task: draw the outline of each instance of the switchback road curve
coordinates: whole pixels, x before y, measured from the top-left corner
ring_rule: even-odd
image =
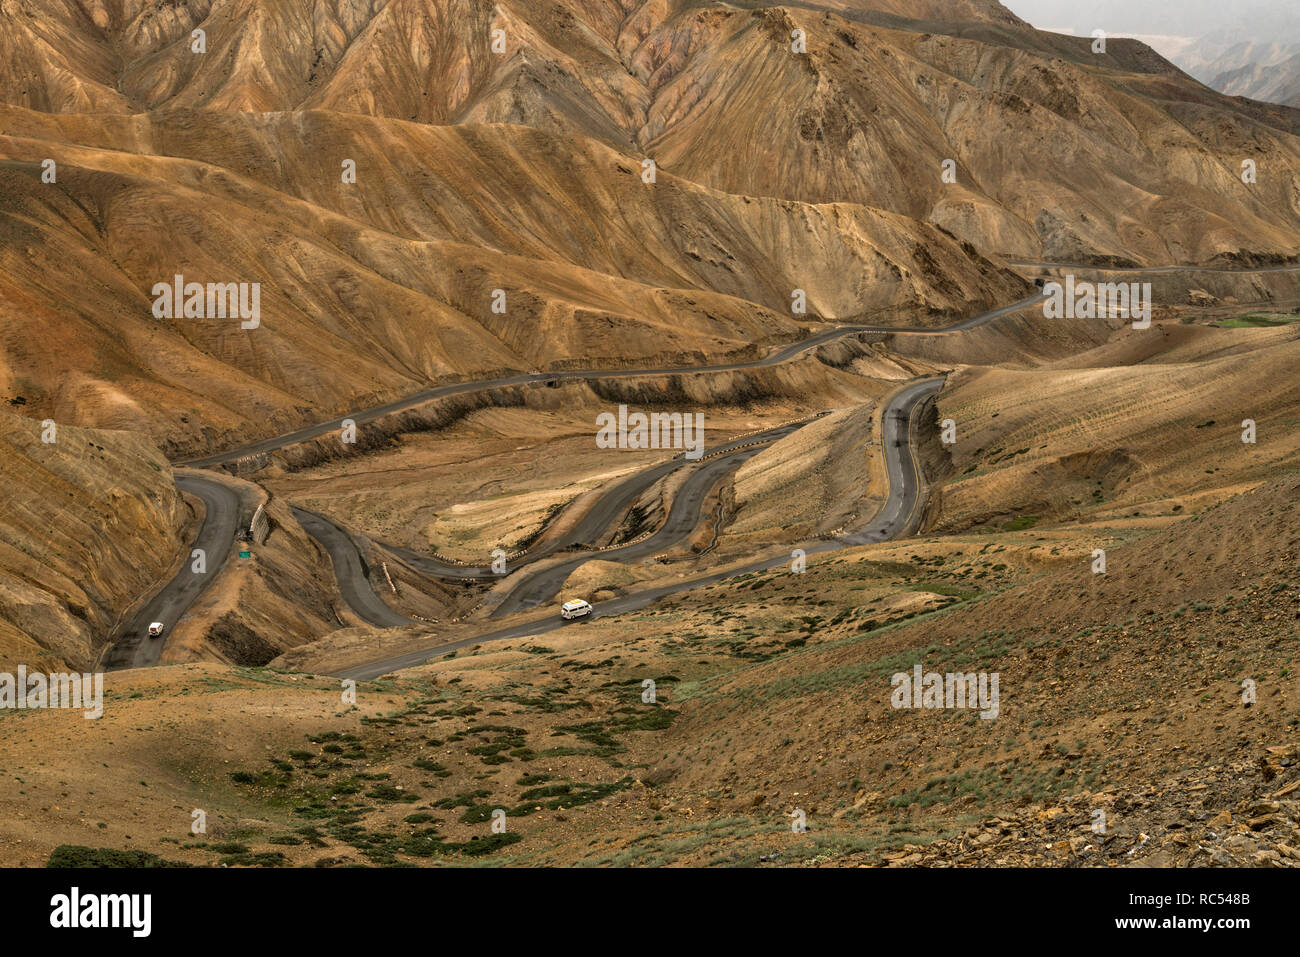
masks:
[[[524,553],[511,562],[508,571],[515,571],[525,564],[531,564],[559,552],[596,541],[653,485],[679,469],[694,468],[698,472],[708,465],[712,474],[716,475],[715,459],[725,459],[735,468],[746,458],[760,450],[758,446],[768,445],[822,416],[818,415],[803,422],[786,424],[736,439],[706,450],[698,461],[689,460],[680,454],[669,460],[638,471],[618,481],[593,504],[569,530]],[[453,564],[421,554],[409,548],[376,542],[421,574],[443,579],[477,581],[499,578],[490,567]],[[602,552],[608,556],[613,549]]]
[[[238,493],[226,484],[197,475],[177,475],[177,487],[200,498],[204,505],[204,514],[195,540],[183,559],[180,571],[129,619],[119,633],[120,637],[106,649],[101,663],[106,670],[157,665],[169,634],[193,603],[215,578],[227,562],[239,530],[242,504]],[[195,573],[192,555],[195,549],[203,550],[205,568],[202,573]],[[164,630],[162,637],[152,638],[147,635],[148,624],[155,621],[163,622]]]
[[[654,555],[676,546],[690,537],[702,520],[705,501],[718,482],[772,442],[798,430],[800,425],[787,425],[764,433],[765,443],[754,443],[709,460],[695,468],[674,496],[664,523],[651,535],[643,540],[600,552],[581,553],[527,575],[515,585],[490,616],[498,618],[539,605],[552,599],[575,569],[596,558],[604,561],[629,562]]]
[[[749,573],[771,569],[791,562],[793,549],[800,548],[809,555],[901,537],[915,528],[922,496],[921,474],[910,439],[917,410],[943,387],[943,377],[920,379],[903,388],[892,400],[882,417],[885,454],[890,481],[886,502],[865,529],[830,540],[791,545],[789,549],[745,566],[637,592],[596,604],[590,617],[569,621],[553,616],[346,669],[337,676],[365,681],[398,670],[423,664],[432,659],[472,645],[543,634],[564,627],[576,627],[595,618],[638,610],[664,598]]]
[[[412,624],[413,620],[401,615],[395,611],[376,594],[368,578],[368,568],[358,545],[349,532],[326,517],[296,506],[290,506],[301,527],[325,548],[330,558],[340,592],[351,609],[368,624],[379,627],[397,627]]]
[[[199,470],[217,467],[253,455],[271,452],[339,431],[347,418],[361,424],[444,397],[510,386],[544,383],[557,380],[573,381],[675,374],[704,374],[769,367],[783,364],[826,343],[864,333],[937,333],[965,331],[1036,304],[1044,299],[1040,291],[1030,297],[945,327],[895,327],[864,325],[839,326],[779,348],[760,360],[711,366],[542,372],[434,387],[390,402],[212,455],[180,461],[173,465]],[[208,513],[194,547],[206,547],[208,555],[220,558],[199,581],[187,579],[188,565],[154,597],[104,653],[105,666],[117,668],[156,665],[171,629],[227,558],[239,529],[237,496],[220,494],[221,483],[195,478],[177,481],[177,485],[203,497]],[[327,518],[315,514],[307,523],[324,537],[316,537],[333,559],[337,556],[348,577],[355,581],[348,569],[361,567],[360,555],[347,533]],[[366,588],[348,586],[365,612],[363,619],[409,622],[390,610],[384,614],[365,597],[365,591],[374,592],[367,583]],[[166,629],[162,638],[150,639],[141,632],[153,620],[163,620]],[[156,611],[161,617],[147,617]]]
[[[447,396],[509,386],[542,383],[554,380],[587,380],[673,374],[699,374],[750,369],[781,364],[828,342],[863,333],[948,333],[967,330],[1039,303],[1045,297],[1039,292],[1023,300],[945,327],[893,327],[866,325],[844,325],[782,347],[760,360],[714,366],[689,366],[659,369],[540,372],[475,382],[456,383],[424,390],[391,402],[226,451],[175,463],[200,469],[219,466],[250,455],[270,452],[340,430],[345,418],[364,423]],[[111,667],[131,667],[157,663],[166,639],[149,639],[142,634],[151,620],[163,620],[168,632],[223,564],[231,549],[238,529],[238,504],[219,483],[198,479],[178,479],[178,485],[204,498],[207,514],[196,545],[218,560],[201,579],[188,572],[188,563],[121,631],[124,637],[105,651],[104,662]],[[1149,267],[1114,267],[1015,260],[1007,264],[1017,267],[1054,268],[1158,274],[1180,272],[1250,273],[1300,271],[1300,264],[1244,268],[1181,266]],[[325,537],[317,540],[347,568],[347,547],[356,548],[347,533],[321,515],[307,521]],[[851,545],[881,540],[890,524],[891,497],[877,523],[843,540]],[[889,459],[890,483],[908,480],[900,464]],[[615,613],[635,598],[630,596],[602,605],[606,614]],[[637,608],[655,599],[658,589],[639,594]],[[890,418],[885,417],[886,448],[898,439],[889,437]],[[376,619],[399,615],[372,609]],[[683,587],[697,587],[697,583],[685,583],[663,593],[668,594]]]
[[[705,499],[721,478],[772,443],[821,416],[801,422],[791,423],[738,439],[709,450],[698,465],[679,457],[640,471],[614,484],[568,532],[506,569],[516,573],[522,566],[600,537],[644,491],[675,470],[693,466],[693,470],[674,497],[665,520],[651,535],[619,547],[581,552],[523,579],[513,587],[492,616],[500,617],[513,611],[535,606],[553,595],[573,569],[593,559],[631,561],[672,547],[688,537],[700,523]],[[358,539],[337,523],[317,513],[293,505],[294,517],[328,552],[340,590],[351,610],[370,625],[393,627],[416,623],[391,609],[374,590]],[[375,542],[412,569],[429,577],[465,581],[489,581],[500,577],[487,567],[453,565],[418,553],[411,549]]]

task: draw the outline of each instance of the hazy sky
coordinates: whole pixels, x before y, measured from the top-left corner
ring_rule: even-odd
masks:
[[[1040,29],[1088,35],[1095,29],[1103,29],[1112,34],[1123,34],[1198,37],[1214,35],[1222,39],[1246,39],[1286,42],[1300,41],[1300,0],[1000,0],[1005,6]]]

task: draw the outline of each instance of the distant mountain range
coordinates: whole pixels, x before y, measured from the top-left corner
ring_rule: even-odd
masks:
[[[1292,0],[1243,0],[1229,5],[1215,0],[1154,0],[1136,5],[1129,0],[1095,0],[1083,6],[1071,0],[1008,0],[1008,6],[1039,29],[1087,37],[1100,28],[1113,37],[1132,37],[1147,44],[1196,79],[1222,93],[1300,108],[1300,16]]]
[[[1300,108],[1300,41],[1267,43],[1246,41],[1227,42],[1216,37],[1206,37],[1171,57],[1181,68],[1214,89],[1231,96],[1240,96]]]

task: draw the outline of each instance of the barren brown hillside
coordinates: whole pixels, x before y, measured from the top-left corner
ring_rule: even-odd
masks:
[[[1025,370],[969,368],[954,376],[939,403],[940,416],[957,424],[957,441],[950,450],[953,473],[942,488],[942,516],[936,527],[949,531],[1016,521],[1026,522],[1086,521],[1098,517],[1178,515],[1200,500],[1218,500],[1296,470],[1300,446],[1300,385],[1291,372],[1300,354],[1300,326],[1271,329],[1216,329],[1173,325],[1120,334],[1114,342],[1061,362],[1072,367]],[[1247,422],[1254,423],[1254,443],[1242,442]]]
[[[125,122],[7,111],[2,168],[7,382],[43,414],[110,427],[147,430],[166,445],[192,448],[199,435],[220,447],[416,389],[432,380],[569,364],[667,363],[753,354],[755,344],[797,338],[805,323],[831,319],[940,322],[1022,297],[1026,282],[930,225],[856,205],[819,206],[722,194],[667,175],[651,186],[642,182],[637,161],[597,144],[509,126],[437,128],[321,113],[257,117],[180,113]],[[193,282],[261,282],[262,325],[244,330],[236,319],[155,318],[152,288],[178,274]],[[41,157],[58,156],[57,182],[41,182]],[[356,160],[357,184],[341,183],[340,157]],[[33,355],[20,345],[40,335],[52,347]],[[794,290],[806,294],[806,312],[793,313]],[[504,295],[504,313],[492,309],[498,288]]]
[[[105,637],[139,596],[151,590],[178,562],[196,517],[172,481],[172,470],[159,450],[140,436],[42,423],[7,411],[2,412],[4,441],[0,446],[0,478],[6,502],[0,513],[0,666],[24,663],[33,668],[91,668]]]
[[[1088,40],[1038,33],[996,3],[828,2],[771,6],[629,0],[596,4],[395,0],[369,3],[218,0],[179,7],[143,2],[85,8],[68,0],[47,0],[33,7],[13,6],[14,27],[0,43],[0,100],[44,112],[134,114],[190,108],[226,113],[327,110],[430,124],[510,122],[569,137],[593,137],[630,156],[654,158],[667,172],[730,192],[820,203],[853,202],[939,223],[988,252],[1040,258],[1157,263],[1294,256],[1290,235],[1300,218],[1300,114],[1288,108],[1238,102],[1210,91],[1134,40],[1114,40],[1105,54],[1093,54]],[[1250,187],[1240,179],[1244,160],[1256,162],[1260,176]],[[206,52],[192,53],[191,30],[206,30]],[[944,160],[956,162],[957,182],[940,179]],[[793,31],[803,31],[807,52],[793,51]]]
[[[574,100],[591,100],[592,120],[610,130],[619,127],[601,108],[637,87],[614,59],[629,43],[634,49],[667,20],[696,5],[680,0],[606,0],[578,5],[554,2],[489,4],[480,0],[449,0],[435,5],[408,0],[314,0],[310,3],[201,0],[181,5],[139,0],[120,2],[48,0],[34,7],[14,1],[2,8],[12,27],[3,35],[4,100],[49,112],[136,112],[166,106],[204,105],[223,110],[256,112],[316,105],[443,124],[493,92],[508,104],[513,89],[526,86],[527,100],[548,97],[539,74],[562,64],[568,89],[555,94],[560,122],[572,122]],[[903,2],[899,0],[827,0],[816,7],[854,13],[876,11],[899,16],[1020,23],[994,0]],[[502,69],[485,46],[492,29],[506,29],[509,53],[527,52]],[[194,28],[210,33],[211,58],[186,60]]]
[[[54,0],[9,6],[0,58],[0,227],[4,241],[6,332],[0,388],[25,395],[36,413],[89,425],[146,431],[170,453],[228,446],[448,378],[555,364],[692,361],[751,352],[816,320],[940,321],[1014,299],[1025,285],[982,254],[1124,262],[1280,261],[1292,257],[1300,216],[1300,121],[1294,111],[1219,98],[1131,40],[1095,56],[1084,43],[1034,31],[997,4],[824,3],[781,7],[682,3],[315,2],[217,0],[178,7],[147,2],[90,5]],[[178,274],[191,281],[262,283],[265,324],[255,330],[213,320],[153,318],[152,288]],[[1257,183],[1240,181],[1243,160],[1257,164]],[[807,294],[807,313],[792,314],[794,289]],[[654,183],[642,182],[644,161],[657,163]],[[34,355],[21,344],[40,337],[49,346]],[[953,160],[956,182],[941,178],[944,161]]]
[[[1111,552],[1106,574],[1094,575],[1087,537],[1071,547],[1050,538],[1015,536],[957,540],[937,552],[920,542],[911,552],[917,576],[977,592],[990,588],[973,570],[1022,566],[1017,543],[1031,543],[1047,567],[1012,588],[958,604],[921,622],[885,628],[868,603],[852,610],[832,603],[833,626],[816,628],[816,644],[722,678],[679,686],[684,714],[667,736],[665,772],[701,790],[751,788],[772,795],[796,792],[823,813],[849,805],[913,823],[956,814],[997,814],[1071,793],[1124,790],[1188,769],[1216,772],[1234,764],[1262,763],[1242,780],[1269,791],[1264,748],[1293,741],[1294,682],[1289,678],[1300,619],[1300,599],[1289,573],[1297,556],[1296,481],[1293,476]],[[971,714],[890,710],[890,674],[919,663],[927,670],[1000,671],[1002,706],[994,721]],[[1241,682],[1249,677],[1260,688],[1257,708],[1243,707]],[[779,609],[787,590],[778,576],[761,592]],[[747,744],[740,753],[724,745],[727,738]],[[758,724],[767,729],[757,739],[746,732]]]

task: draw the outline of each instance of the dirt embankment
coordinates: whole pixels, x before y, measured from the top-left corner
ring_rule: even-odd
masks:
[[[522,408],[548,410],[577,407],[613,406],[623,403],[640,408],[671,407],[676,410],[706,410],[712,407],[742,407],[759,402],[788,401],[793,415],[846,405],[863,394],[861,377],[835,367],[871,353],[863,344],[848,344],[828,354],[829,364],[812,355],[778,366],[721,373],[656,375],[502,388],[440,399],[357,426],[355,443],[345,444],[338,432],[229,465],[228,471],[249,477],[265,469],[301,469],[379,449],[395,449],[402,434],[444,430],[476,412],[491,408]]]
[[[735,517],[725,532],[725,537],[755,535],[760,539],[779,529],[791,544],[817,534],[867,521],[887,492],[878,439],[874,432],[876,401],[868,401],[851,408],[839,410],[778,441],[741,466],[734,478]]]

